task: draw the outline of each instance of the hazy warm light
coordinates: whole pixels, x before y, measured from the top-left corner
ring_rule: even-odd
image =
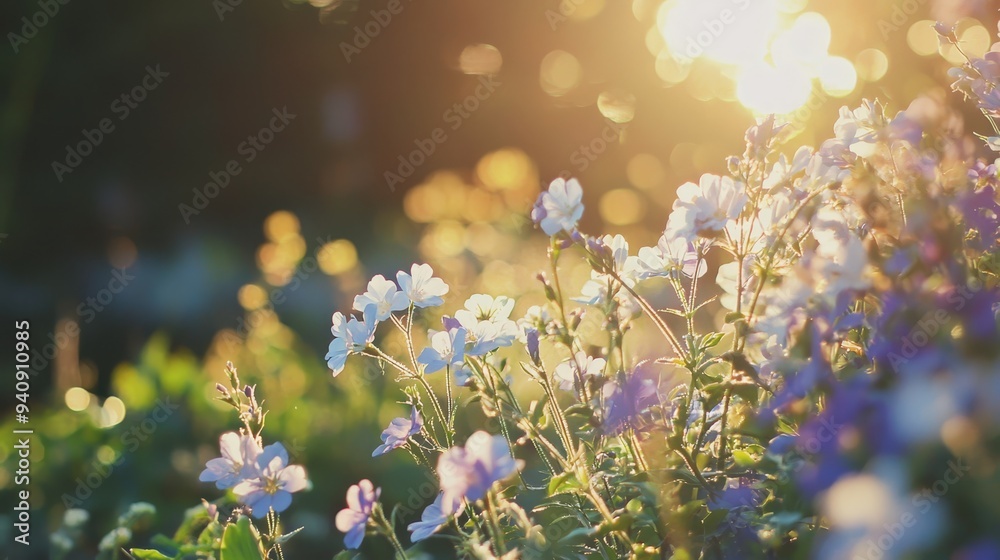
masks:
[[[238,293],[238,301],[244,309],[251,310],[259,309],[267,304],[268,296],[264,289],[257,285],[253,284],[249,284],[241,287]]]
[[[287,211],[278,211],[273,213],[265,220],[264,229],[266,235],[271,241],[278,242],[283,241],[286,237],[291,236],[298,235],[300,228],[299,220],[295,215]]]
[[[325,273],[329,275],[338,275],[352,270],[358,264],[358,256],[357,251],[354,245],[351,241],[344,239],[338,239],[322,246],[317,254],[317,258],[320,269]]]
[[[940,49],[941,55],[949,62],[955,65],[960,65],[967,62],[966,56],[971,57],[982,57],[990,50],[992,39],[990,32],[977,21],[972,19],[963,19],[957,24],[956,29],[961,49],[949,44],[942,45]]]
[[[126,413],[126,408],[124,402],[116,396],[110,396],[104,403],[100,412],[100,427],[105,428],[110,428],[120,423],[124,420]]]
[[[873,48],[869,48],[857,54],[855,61],[855,69],[860,79],[870,82],[875,82],[882,79],[888,71],[889,61],[887,55],[880,50]]]
[[[812,92],[812,81],[806,73],[795,67],[777,68],[765,63],[744,68],[737,81],[737,97],[743,105],[759,113],[766,114],[787,114],[793,112],[807,102]]]
[[[492,45],[486,44],[476,44],[465,47],[459,57],[459,67],[461,71],[467,74],[480,75],[490,75],[497,74],[501,69],[503,62],[502,56],[499,50]]]
[[[848,95],[853,92],[857,85],[858,77],[853,64],[846,59],[839,57],[827,57],[819,67],[818,77],[825,92],[836,97],[843,97]]]
[[[73,387],[68,390],[65,395],[65,402],[68,408],[74,411],[80,411],[84,410],[89,406],[91,399],[90,393],[81,387]]]
[[[779,25],[778,0],[748,0],[736,2],[732,0],[669,0],[662,5],[658,14],[658,26],[672,55],[679,59],[692,60],[705,57],[724,63],[741,65],[762,59],[767,54],[769,41]]]
[[[630,182],[638,188],[645,190],[651,190],[661,185],[667,176],[666,170],[660,160],[655,156],[643,153],[635,155],[628,163],[626,169],[627,176]]]
[[[939,37],[934,28],[935,22],[930,20],[923,20],[915,23],[911,26],[907,32],[907,42],[911,49],[916,53],[923,56],[928,56],[935,55],[938,51],[939,41]]]
[[[779,34],[774,40],[771,46],[771,52],[774,64],[779,67],[794,65],[798,65],[805,69],[813,68],[827,58],[832,32],[829,24],[823,16],[814,12],[809,12],[798,17],[791,28]]]
[[[599,206],[600,214],[605,223],[616,226],[622,226],[634,224],[641,220],[645,212],[645,206],[641,196],[631,189],[615,189],[605,193],[601,198]]]
[[[558,97],[567,94],[579,84],[582,78],[582,68],[576,57],[566,51],[554,50],[546,55],[541,63],[540,82],[542,89],[551,96]]]
[[[533,181],[535,173],[533,163],[526,153],[516,148],[505,148],[485,155],[479,161],[476,167],[476,173],[482,183],[488,188],[494,190],[512,190],[522,187],[528,181]]]
[[[619,91],[605,91],[598,96],[597,105],[599,110],[604,117],[616,123],[620,124],[629,122],[635,117],[635,105],[636,99],[634,95]]]

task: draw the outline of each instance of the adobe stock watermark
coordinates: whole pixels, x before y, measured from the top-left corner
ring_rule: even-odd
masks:
[[[722,8],[716,17],[702,20],[699,30],[695,33],[688,35],[683,52],[676,52],[672,54],[673,58],[681,64],[690,64],[696,59],[702,56],[719,39],[724,35],[728,27],[738,22],[740,13],[746,11],[750,5],[750,0],[731,0],[732,5],[736,8]]]
[[[442,120],[447,127],[437,127],[424,137],[416,138],[413,142],[415,149],[405,154],[401,154],[397,157],[398,165],[395,170],[388,170],[384,172],[384,178],[389,189],[394,192],[395,186],[410,178],[437,150],[442,145],[449,139],[449,131],[454,132],[460,129],[467,120],[481,107],[482,103],[489,99],[502,84],[491,75],[478,77],[479,82],[473,93],[467,96],[444,111],[442,115]]]
[[[352,63],[352,57],[358,55],[376,39],[386,27],[390,25],[394,17],[403,12],[405,5],[401,0],[389,0],[383,9],[370,11],[371,18],[362,25],[353,27],[355,32],[351,42],[341,41],[340,50],[348,63]]]
[[[243,3],[243,0],[213,0],[212,5],[220,22],[223,22],[227,14],[232,12]]]
[[[894,0],[893,7],[891,13],[888,19],[882,18],[878,23],[878,28],[884,40],[888,39],[890,35],[902,29],[919,11],[922,7],[928,3],[928,0]]]
[[[190,204],[180,203],[178,209],[185,224],[191,224],[191,216],[197,216],[231,183],[232,179],[242,173],[244,165],[253,162],[264,149],[273,142],[277,134],[285,129],[296,118],[296,114],[290,114],[286,106],[280,109],[272,108],[272,116],[267,125],[248,137],[237,146],[236,150],[241,159],[231,159],[218,171],[212,171],[208,173],[210,181],[201,188],[192,188],[193,195]]]
[[[572,176],[585,171],[614,144],[618,143],[627,126],[607,119],[606,124],[596,136],[573,151],[569,158],[575,173],[566,168],[559,174],[564,177]]]
[[[179,409],[181,405],[171,403],[169,397],[157,400],[156,405],[145,418],[120,435],[120,441],[124,449],[111,463],[105,463],[97,459],[93,461],[87,474],[75,479],[77,485],[73,493],[64,493],[61,498],[64,505],[67,509],[80,506],[125,462],[126,452],[133,453],[156,432],[159,426],[165,422]]]
[[[98,314],[106,309],[120,293],[124,291],[135,278],[133,274],[128,273],[126,269],[114,269],[106,287],[98,291],[93,295],[88,297],[76,307],[77,317],[85,324],[89,324],[95,320]],[[80,323],[74,320],[65,320],[60,322],[61,327],[47,335],[50,342],[43,347],[40,352],[33,346],[31,350],[32,356],[30,367],[32,377],[43,371],[56,356],[58,352],[66,347],[72,339],[78,338],[80,334]]]
[[[547,21],[552,31],[557,30],[558,26],[567,21],[587,0],[560,0],[557,9],[546,9],[545,16]]]
[[[893,521],[883,523],[878,534],[866,540],[863,549],[862,556],[855,555],[853,560],[881,560],[889,550],[901,540],[908,530],[916,525],[920,516],[927,514],[935,504],[941,500],[955,484],[957,484],[972,468],[960,459],[949,460],[945,473],[929,487],[922,490],[912,496],[910,506]]]
[[[292,277],[286,285],[274,288],[267,293],[268,298],[264,305],[248,314],[246,320],[242,314],[236,320],[237,327],[234,335],[227,332],[222,338],[231,349],[238,346],[239,341],[245,340],[250,331],[258,326],[263,319],[258,311],[267,310],[273,311],[276,305],[280,305],[286,302],[289,293],[297,291],[306,280],[319,270],[319,264],[325,254],[329,251],[328,244],[334,240],[328,236],[324,238],[319,236],[316,240],[320,247],[314,255],[310,255],[299,262]]]
[[[105,117],[98,122],[96,127],[92,129],[85,129],[81,131],[82,139],[74,144],[65,146],[66,154],[62,161],[53,161],[51,166],[57,180],[61,183],[66,175],[71,173],[82,164],[83,159],[91,155],[116,128],[115,121],[110,117]],[[124,121],[147,97],[149,93],[157,88],[170,73],[161,70],[159,63],[155,67],[146,65],[146,72],[139,84],[124,93],[112,101],[109,108],[119,122]]]
[[[36,3],[40,9],[29,16],[22,17],[21,22],[20,34],[13,32],[9,32],[7,37],[15,54],[19,53],[21,48],[37,35],[40,30],[49,24],[51,19],[58,15],[62,7],[68,4],[71,0],[40,0]]]

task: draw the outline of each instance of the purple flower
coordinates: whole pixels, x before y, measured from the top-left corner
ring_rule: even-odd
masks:
[[[382,431],[381,438],[383,443],[376,448],[372,453],[372,457],[383,455],[394,449],[401,447],[406,444],[408,438],[420,432],[423,425],[423,421],[416,407],[412,408],[410,418],[397,418],[392,421],[386,430]]]
[[[660,402],[660,396],[658,382],[655,372],[645,369],[641,363],[625,380],[609,381],[601,388],[604,397],[603,422],[603,428],[605,433],[617,435],[630,428],[639,430],[641,416],[652,406]]]
[[[515,460],[505,439],[501,436],[493,436],[483,431],[477,431],[467,441],[465,447],[453,447],[444,452],[439,458],[437,466],[443,493],[442,514],[453,514],[462,499],[475,501],[483,498],[494,484],[511,476],[523,466],[523,461]]]
[[[365,479],[349,488],[346,496],[348,507],[337,513],[335,520],[335,524],[338,530],[345,533],[345,546],[350,549],[355,549],[359,547],[364,538],[366,525],[371,515],[375,504],[379,498],[381,489],[375,488],[369,480]]]
[[[416,542],[427,538],[440,529],[448,520],[451,515],[443,512],[442,502],[444,497],[444,493],[439,493],[434,502],[426,507],[421,516],[421,520],[410,524],[407,528],[411,533],[411,541]],[[462,503],[456,501],[449,509],[453,511],[457,511]]]
[[[254,517],[263,517],[271,508],[276,512],[284,511],[291,505],[291,494],[307,488],[308,480],[304,468],[298,465],[290,465],[287,453],[283,445],[278,442],[264,448],[254,464],[254,477],[245,479],[235,486],[233,490],[240,502],[251,507]]]
[[[227,432],[220,437],[220,449],[222,457],[213,459],[207,462],[206,467],[199,476],[199,480],[203,482],[215,482],[218,489],[227,489],[236,485],[245,479],[254,476],[253,465],[262,451],[260,446],[256,439],[251,436],[239,434],[235,432]]]

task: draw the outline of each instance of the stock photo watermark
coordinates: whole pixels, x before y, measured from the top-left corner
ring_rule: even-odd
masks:
[[[882,36],[883,40],[887,40],[889,36],[903,28],[919,11],[922,7],[928,3],[928,0],[898,0],[893,3],[892,11],[888,19],[881,19],[878,23],[878,29]]]
[[[405,5],[402,0],[390,0],[383,9],[370,11],[370,19],[362,25],[354,27],[354,34],[350,42],[344,41],[340,42],[340,50],[348,63],[352,63],[352,57],[358,55],[373,42],[393,20],[393,18],[403,12]]]
[[[238,155],[243,157],[231,159],[219,171],[210,171],[208,175],[210,180],[200,188],[192,188],[193,195],[190,204],[180,203],[178,209],[185,224],[191,224],[191,216],[196,216],[206,209],[212,200],[216,198],[231,183],[234,178],[243,172],[243,166],[254,161],[264,149],[274,141],[278,133],[284,130],[297,116],[289,112],[286,105],[280,109],[272,108],[272,117],[267,124],[238,145],[236,149]]]
[[[486,75],[478,77],[479,83],[472,94],[457,102],[443,112],[442,119],[447,127],[436,127],[426,136],[418,138],[413,141],[415,149],[405,154],[400,154],[397,158],[398,165],[396,169],[385,171],[383,175],[389,189],[394,192],[395,186],[410,178],[449,138],[448,131],[454,132],[460,129],[467,120],[481,107],[482,103],[488,100],[502,84],[491,75]]]
[[[13,32],[9,32],[7,37],[15,54],[19,53],[22,47],[37,35],[41,29],[48,25],[51,20],[60,13],[62,6],[69,4],[71,0],[39,0],[37,4],[40,9],[29,16],[22,17],[21,22],[20,33]]]
[[[179,409],[181,405],[171,403],[169,397],[157,400],[156,405],[142,421],[138,422],[120,435],[119,440],[124,449],[114,460],[106,463],[97,458],[91,463],[88,474],[75,478],[76,488],[72,494],[64,493],[61,498],[64,506],[68,508],[79,507],[118,469],[125,463],[126,453],[133,453],[139,449],[142,443],[150,439],[160,426],[170,418]]]
[[[66,175],[71,173],[82,164],[84,159],[94,153],[99,146],[116,130],[116,121],[111,117],[105,117],[100,120],[94,128],[90,129],[86,128],[81,131],[82,139],[74,144],[70,144],[65,147],[65,157],[60,161],[55,160],[50,164],[57,180],[61,183]],[[146,66],[146,73],[137,85],[113,100],[110,105],[109,109],[117,118],[117,122],[124,121],[147,97],[150,92],[156,89],[170,74],[160,69],[160,64],[154,66]]]

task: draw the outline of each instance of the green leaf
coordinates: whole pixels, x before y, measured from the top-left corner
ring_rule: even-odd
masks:
[[[247,517],[241,516],[236,523],[229,524],[223,533],[221,549],[221,560],[265,560],[259,537],[255,528]]]
[[[130,550],[130,554],[135,558],[141,560],[172,560],[172,557],[167,556],[157,550],[149,549],[136,549],[134,548]]]
[[[724,333],[711,333],[704,336],[701,342],[702,349],[706,349],[714,347],[718,345],[723,339],[725,335]]]
[[[735,450],[732,452],[732,456],[736,464],[742,467],[749,467],[755,465],[756,461],[750,454],[745,451],[741,450]]]
[[[579,482],[573,472],[565,472],[552,477],[548,486],[548,495],[551,496],[559,493],[572,491],[580,488]]]

